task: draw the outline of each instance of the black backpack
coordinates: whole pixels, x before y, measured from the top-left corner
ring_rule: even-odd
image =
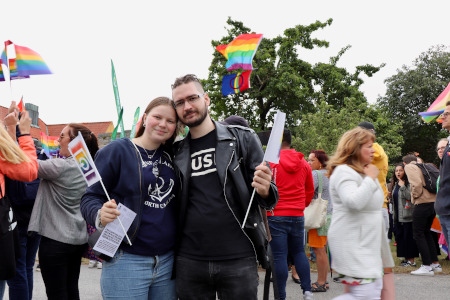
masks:
[[[430,163],[418,163],[416,164],[422,172],[423,176],[424,176],[425,184],[423,187],[431,193],[436,194],[437,192],[437,180],[439,176],[439,171],[435,165]]]

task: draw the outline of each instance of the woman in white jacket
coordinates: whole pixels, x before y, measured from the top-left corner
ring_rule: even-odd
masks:
[[[328,238],[332,260],[332,269],[339,275],[334,279],[346,285],[346,293],[333,299],[380,299],[382,287],[383,267],[393,267],[394,264],[384,229],[383,217],[381,211],[384,195],[377,178],[379,170],[371,163],[374,155],[373,144],[376,137],[369,131],[358,127],[344,133],[339,142],[334,156],[330,160],[328,166],[328,174],[330,178],[330,194],[333,205],[333,215],[328,234]]]

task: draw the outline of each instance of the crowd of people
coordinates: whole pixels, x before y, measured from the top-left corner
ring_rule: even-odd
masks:
[[[82,124],[70,123],[62,130],[59,139],[59,157],[50,159],[39,157],[30,134],[31,120],[26,110],[20,113],[13,101],[0,129],[0,209],[2,242],[0,246],[0,300],[8,284],[10,299],[32,299],[33,283],[33,265],[37,255],[48,299],[81,299],[78,284],[82,257],[90,258],[89,267],[101,269],[100,287],[102,299],[258,299],[258,267],[272,270],[272,280],[278,300],[286,299],[286,285],[291,265],[292,278],[300,287],[304,299],[311,300],[316,292],[325,292],[329,289],[328,274],[332,269],[335,282],[342,283],[345,291],[335,299],[395,299],[394,262],[389,245],[391,229],[402,267],[418,268],[410,274],[430,276],[443,270],[438,259],[439,249],[430,229],[438,216],[444,240],[448,241],[450,233],[450,205],[445,196],[450,186],[450,176],[444,172],[450,167],[449,143],[447,139],[439,140],[436,149],[441,162],[437,195],[424,188],[425,179],[419,167],[420,159],[414,155],[406,155],[395,167],[392,177],[387,185],[388,156],[377,142],[373,123],[362,122],[342,135],[333,155],[329,156],[321,149],[312,149],[307,156],[291,148],[291,131],[284,129],[278,162],[265,163],[263,147],[257,135],[242,117],[233,116],[222,122],[212,120],[209,113],[210,98],[196,75],[188,74],[174,80],[171,97],[158,97],[148,102],[134,138],[120,138],[100,149],[95,134]],[[125,236],[112,256],[93,251],[93,243],[109,224],[120,221],[123,206],[136,214],[125,231]],[[79,134],[82,138],[102,180],[89,185],[78,162],[69,150],[69,145]],[[320,195],[328,201],[326,221],[322,227],[305,230],[304,209]],[[8,184],[8,180],[20,182],[39,181],[37,191],[26,215]],[[304,251],[309,245],[316,256],[317,280],[311,280],[310,263]],[[450,132],[450,101],[442,115],[442,127]],[[189,128],[187,135],[178,139],[184,125]]]

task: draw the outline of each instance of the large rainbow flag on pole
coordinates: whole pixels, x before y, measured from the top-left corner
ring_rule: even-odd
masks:
[[[445,110],[446,102],[450,100],[450,82],[441,94],[440,94],[427,110],[427,111],[423,112],[419,112],[419,114],[426,123],[429,123],[435,120],[440,123],[439,115]]]
[[[227,45],[220,45],[216,46],[216,50],[219,52],[228,60],[225,66],[228,72],[236,69],[251,70],[253,69],[252,65],[252,61],[258,47],[262,39],[263,35],[261,34],[242,34],[237,37],[231,42]]]

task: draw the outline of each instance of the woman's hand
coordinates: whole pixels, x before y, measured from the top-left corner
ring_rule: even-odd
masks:
[[[364,172],[365,174],[373,179],[377,179],[378,173],[379,175],[379,170],[376,166],[372,164],[369,164],[364,167]]]
[[[26,111],[24,110],[21,114],[21,116],[19,122],[19,129],[21,134],[29,134],[30,132],[32,119],[31,118],[29,115],[28,111]]]
[[[104,203],[101,209],[100,214],[100,222],[102,226],[106,226],[109,223],[114,221],[120,214],[120,213],[117,208],[117,205],[114,199],[110,199],[112,200]]]

